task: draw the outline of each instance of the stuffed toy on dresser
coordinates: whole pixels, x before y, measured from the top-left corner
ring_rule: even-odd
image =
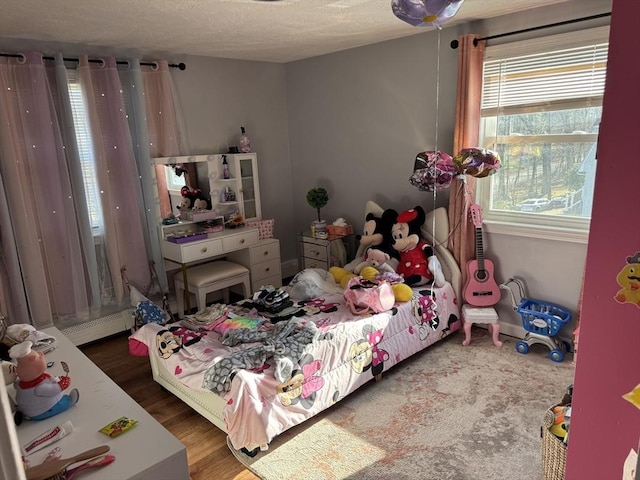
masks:
[[[64,390],[70,386],[70,376],[54,377],[46,372],[47,367],[45,357],[43,353],[32,350],[32,342],[27,341],[11,346],[9,353],[16,366],[17,377],[14,382],[17,408],[28,420],[39,420],[48,418],[64,411],[77,403],[79,396],[77,389],[73,389],[68,394],[64,394]]]

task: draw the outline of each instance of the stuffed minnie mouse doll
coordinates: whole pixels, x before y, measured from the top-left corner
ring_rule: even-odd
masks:
[[[404,277],[404,282],[412,287],[421,286],[432,282],[437,287],[443,286],[445,282],[441,267],[432,247],[421,237],[420,229],[427,217],[422,207],[416,206],[415,208],[401,212],[392,227],[393,247],[400,255],[400,260],[396,272]]]

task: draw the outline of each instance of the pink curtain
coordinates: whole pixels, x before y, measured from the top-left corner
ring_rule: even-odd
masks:
[[[147,68],[142,72],[138,60],[131,60],[129,69],[118,71],[115,58],[105,58],[102,63],[93,63],[83,56],[78,67],[78,76],[86,105],[104,225],[91,229],[69,98],[67,71],[61,55],[56,55],[55,67],[51,62],[43,63],[42,54],[30,53],[21,58],[0,58],[0,312],[7,316],[9,323],[30,323],[39,328],[55,324],[89,320],[103,314],[102,307],[123,308],[128,293],[121,276],[121,268],[126,267],[128,281],[145,292],[152,280],[148,260],[153,259],[157,269],[162,270],[162,258],[157,232],[157,216],[151,212],[154,197],[148,157],[186,154],[187,149],[167,62],[160,62],[157,69]],[[128,74],[132,81],[122,83]],[[166,288],[166,278],[159,279]]]
[[[132,284],[141,289],[146,289],[150,283],[149,260],[146,250],[144,233],[140,211],[139,175],[133,150],[130,131],[124,105],[121,85],[115,58],[111,57],[102,58],[103,63],[89,63],[87,55],[82,55],[78,68],[80,84],[85,97],[92,137],[100,195],[104,219],[104,235],[106,256],[116,300],[121,301],[128,292],[121,277],[121,268],[126,267],[128,279]]]
[[[185,131],[182,116],[175,102],[176,97],[172,80],[167,61],[160,61],[157,68],[146,67],[142,69],[142,76],[144,84],[146,117],[149,140],[150,157],[160,157],[182,155],[187,154],[187,144],[184,132]],[[156,175],[158,186],[158,196],[160,204],[160,211],[163,218],[171,214],[171,209],[164,170],[164,166],[156,166]],[[194,178],[190,178],[186,180],[188,184],[195,184]]]
[[[459,36],[456,116],[454,134],[453,154],[457,154],[463,148],[477,147],[479,138],[480,109],[485,41],[479,41],[474,44],[475,34]],[[460,178],[455,179],[451,185],[448,211],[450,227],[449,247],[462,270],[463,286],[466,282],[467,273],[465,267],[468,261],[474,257],[474,249],[475,243],[474,236],[475,230],[468,217],[468,206],[475,196],[475,178],[467,176],[465,181]]]
[[[86,311],[89,305],[88,280],[84,269],[77,212],[74,206],[70,169],[53,93],[56,89],[54,73],[45,67],[41,54],[26,53],[23,60],[3,58],[0,62],[0,169],[5,196],[0,202],[7,211],[3,212],[1,255],[3,259],[2,286],[4,302],[11,302],[3,308],[11,314],[10,323],[31,323],[38,328],[52,325],[53,316]]]

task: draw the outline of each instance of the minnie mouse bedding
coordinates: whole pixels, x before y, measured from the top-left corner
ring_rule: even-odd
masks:
[[[157,356],[164,368],[189,389],[215,392],[225,400],[222,413],[229,439],[234,448],[251,450],[258,446],[266,447],[275,436],[328,408],[389,368],[459,329],[461,325],[456,297],[451,284],[447,283],[441,288],[415,287],[413,300],[397,304],[388,311],[371,315],[360,316],[352,314],[341,293],[328,292],[311,300],[294,303],[290,318],[282,318],[276,323],[254,312],[253,329],[246,329],[247,322],[238,321],[239,330],[227,329],[224,334],[206,330],[195,332],[177,324],[165,326],[149,323],[130,336],[131,350]],[[252,313],[240,304],[233,306],[239,319],[250,317]]]

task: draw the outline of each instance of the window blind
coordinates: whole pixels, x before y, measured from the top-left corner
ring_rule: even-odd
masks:
[[[524,47],[520,44],[513,45],[510,52],[503,46],[496,52],[489,51],[484,62],[482,102],[482,116],[504,115],[601,105],[605,85],[608,44],[603,34],[586,45],[566,47],[560,40],[550,51],[518,54]]]
[[[91,225],[97,235],[102,233],[102,215],[97,178],[93,154],[93,147],[86,109],[83,94],[78,79],[78,72],[74,69],[67,69],[68,87],[80,160]]]

